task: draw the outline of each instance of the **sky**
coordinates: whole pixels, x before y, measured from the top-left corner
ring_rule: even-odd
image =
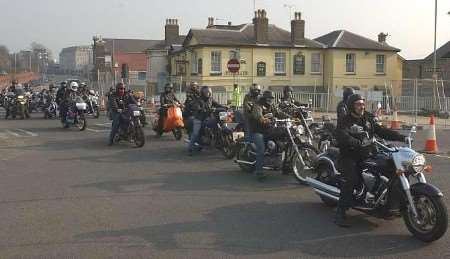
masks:
[[[381,31],[390,34],[387,40],[389,44],[402,50],[400,55],[408,59],[422,59],[433,51],[434,37],[434,0],[224,0],[72,0],[0,0],[0,45],[5,45],[12,51],[30,48],[30,43],[34,41],[41,43],[51,49],[57,58],[62,47],[91,44],[93,35],[100,35],[104,37],[125,38],[164,39],[164,24],[166,18],[175,18],[179,20],[181,34],[187,34],[190,28],[202,28],[206,27],[209,16],[217,18],[216,23],[224,24],[230,21],[234,24],[249,23],[253,19],[254,1],[257,9],[266,9],[270,23],[290,31],[290,12],[288,6],[292,6],[291,11],[300,11],[306,23],[306,37],[312,39],[335,30],[344,29],[375,40]],[[438,47],[450,40],[450,0],[438,0],[438,18],[437,41]]]

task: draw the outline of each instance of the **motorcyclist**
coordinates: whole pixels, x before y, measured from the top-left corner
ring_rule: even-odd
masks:
[[[193,116],[193,104],[198,100],[196,99],[200,98],[200,93],[198,87],[198,83],[196,82],[191,82],[188,90],[186,94],[186,99],[184,103],[183,116],[188,134],[190,135],[192,130]]]
[[[201,137],[201,130],[205,125],[207,121],[209,116],[213,110],[213,108],[225,108],[215,101],[212,97],[212,92],[211,88],[207,86],[203,86],[200,91],[200,97],[195,99],[192,104],[193,120],[192,132],[191,135],[188,150],[190,156],[195,149],[196,144],[198,144]],[[200,146],[197,150],[201,149]]]
[[[348,110],[347,105],[348,98],[355,93],[353,88],[348,87],[344,89],[343,94],[343,99],[342,101],[338,103],[337,110],[337,118],[338,120],[346,115],[347,115]]]
[[[136,102],[132,95],[128,94],[125,89],[125,85],[122,83],[118,83],[116,87],[116,92],[110,95],[111,115],[113,120],[108,144],[110,146],[113,144],[114,138],[120,128],[122,113],[130,104],[136,104]]]
[[[293,96],[293,88],[290,86],[285,86],[283,90],[283,95],[280,101],[279,107],[283,110],[292,106],[293,105],[297,106],[301,106],[302,104],[294,99]]]
[[[59,89],[57,90],[56,97],[56,104],[57,102],[58,106],[60,106],[64,97],[64,94],[66,90],[67,86],[67,82],[66,81],[62,81],[64,82],[61,82]]]
[[[340,152],[340,163],[343,174],[343,179],[340,191],[340,197],[336,214],[334,221],[338,226],[345,227],[349,227],[350,225],[346,217],[346,210],[352,207],[353,199],[353,188],[357,185],[360,178],[360,171],[358,165],[362,160],[368,157],[370,150],[370,141],[362,134],[356,135],[350,128],[360,126],[363,130],[369,134],[369,139],[375,135],[384,139],[395,141],[406,141],[408,138],[395,131],[383,127],[375,122],[372,115],[365,111],[365,100],[360,94],[353,94],[347,99],[348,114],[343,117],[338,121],[336,135]]]
[[[232,96],[231,105],[234,110],[237,110],[241,105],[241,93],[240,88],[237,83],[233,85],[233,89]]]
[[[60,98],[59,102],[60,102],[59,107],[61,119],[61,123],[65,124],[65,128],[69,126],[66,124],[66,119],[68,110],[71,104],[72,106],[77,95],[78,87],[78,83],[76,82],[71,82],[69,88],[65,87],[64,89],[65,89],[63,93],[62,94],[62,98]],[[62,88],[58,89],[61,90],[61,89]],[[58,92],[57,95],[58,97]]]
[[[15,95],[15,90],[18,84],[18,81],[14,79],[12,82],[11,86],[9,88],[9,92],[13,92]]]
[[[15,94],[8,97],[8,101],[6,104],[5,108],[6,112],[5,115],[5,119],[9,119],[8,118],[11,112],[11,103],[13,100],[9,98],[11,98],[15,99],[17,95],[17,89],[22,88],[22,87],[18,82],[17,80],[13,80],[12,83],[12,84],[9,88],[8,92],[11,93]]]
[[[273,117],[280,118],[285,118],[289,117],[289,115],[281,111],[274,105],[274,101],[275,97],[272,91],[264,91],[261,98],[253,105],[252,110],[248,117],[249,127],[250,132],[252,137],[252,140],[256,147],[256,154],[255,175],[259,178],[257,179],[262,179],[266,176],[263,171],[264,156],[265,148],[265,143],[264,136],[269,134],[271,129],[270,126],[271,118],[267,117],[271,113]]]
[[[252,84],[250,88],[249,93],[246,94],[243,101],[243,113],[244,133],[244,137],[247,142],[251,141],[251,134],[249,129],[249,125],[248,118],[250,115],[252,111],[254,104],[257,102],[261,92],[261,88],[260,85],[256,84]]]
[[[169,84],[166,84],[164,93],[160,95],[160,104],[161,106],[159,110],[159,118],[157,131],[161,134],[163,133],[164,127],[164,123],[165,119],[167,116],[167,112],[168,108],[172,105],[179,105],[180,101],[178,100],[173,92],[173,85],[168,83]]]

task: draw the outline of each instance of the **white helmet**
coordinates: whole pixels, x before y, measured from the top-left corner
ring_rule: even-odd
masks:
[[[73,91],[77,91],[78,87],[78,83],[76,82],[72,82],[70,85],[70,89]]]

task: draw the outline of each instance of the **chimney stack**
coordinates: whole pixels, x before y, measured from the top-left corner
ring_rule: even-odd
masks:
[[[165,39],[166,45],[170,45],[176,43],[179,37],[179,29],[178,20],[176,19],[166,19],[165,32]]]
[[[388,34],[382,32],[378,34],[378,42],[382,44],[386,44],[386,39],[388,35]]]
[[[266,11],[264,9],[255,11],[255,16],[253,20],[254,27],[254,31],[256,42],[257,43],[263,44],[267,44],[268,43],[269,25]]]
[[[291,22],[291,38],[292,44],[296,45],[300,45],[303,44],[303,40],[305,39],[305,21],[301,19],[301,13],[299,12],[294,12],[295,16],[293,20]]]
[[[213,27],[214,25],[214,18],[212,17],[208,17],[208,24],[207,28]]]

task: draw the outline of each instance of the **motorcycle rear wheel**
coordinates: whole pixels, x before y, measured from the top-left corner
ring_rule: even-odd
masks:
[[[448,217],[446,205],[441,197],[431,195],[422,191],[417,191],[411,195],[413,195],[413,199],[417,209],[419,219],[416,219],[409,207],[403,210],[403,219],[409,231],[418,239],[425,242],[432,242],[442,237],[446,232],[448,225]]]
[[[100,116],[100,111],[97,106],[95,109],[94,107],[94,118],[99,118]]]

